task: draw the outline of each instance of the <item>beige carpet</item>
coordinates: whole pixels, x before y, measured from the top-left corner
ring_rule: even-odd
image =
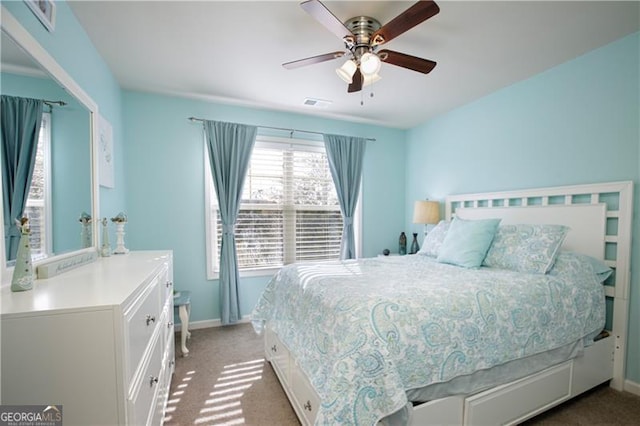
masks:
[[[165,424],[169,426],[182,425],[238,425],[277,426],[300,425],[269,363],[264,361],[262,337],[255,334],[249,323],[233,326],[194,330],[188,345],[191,354],[187,358],[180,357],[179,342],[179,333],[176,334],[176,368],[171,387]],[[619,393],[604,385],[529,421],[526,425],[640,425],[640,397],[625,392]]]

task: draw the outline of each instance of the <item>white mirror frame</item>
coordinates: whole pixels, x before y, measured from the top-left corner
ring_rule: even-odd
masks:
[[[98,239],[99,196],[97,176],[97,166],[96,146],[98,138],[98,106],[88,95],[37,41],[15,18],[5,7],[1,5],[1,31],[8,36],[30,56],[44,69],[49,73],[52,78],[89,110],[90,116],[90,134],[91,177],[92,215],[94,219],[92,223],[93,245],[92,247],[52,256],[35,263],[35,266],[93,252],[97,252],[99,237]],[[0,245],[1,273],[0,282],[2,286],[10,284],[13,268],[7,266],[5,259],[4,226],[0,232],[3,241]],[[3,210],[0,208],[0,222],[3,222]],[[2,182],[2,177],[0,173],[0,189]]]

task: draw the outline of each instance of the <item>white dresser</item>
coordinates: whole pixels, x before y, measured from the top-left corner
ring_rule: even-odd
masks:
[[[160,425],[163,421],[174,364],[173,289],[172,251],[141,251],[102,259],[49,279],[37,280],[32,291],[13,293],[6,287],[1,290],[1,404],[22,404],[62,405],[64,425]]]

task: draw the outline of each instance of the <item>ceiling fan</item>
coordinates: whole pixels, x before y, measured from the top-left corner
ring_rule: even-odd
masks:
[[[383,26],[376,20],[370,17],[360,16],[349,19],[343,23],[335,16],[318,0],[307,0],[300,3],[301,7],[327,29],[342,39],[347,51],[338,51],[285,63],[282,66],[287,69],[291,69],[335,59],[348,55],[349,59],[341,67],[336,69],[337,74],[348,84],[348,93],[357,92],[366,86],[380,79],[378,72],[383,62],[426,74],[434,69],[437,62],[386,49],[378,51],[378,47],[402,34],[417,25],[439,13],[439,7],[434,1],[424,0],[419,1]]]

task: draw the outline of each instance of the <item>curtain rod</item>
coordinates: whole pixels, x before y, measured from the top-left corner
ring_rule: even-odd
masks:
[[[43,103],[51,107],[54,104],[56,104],[60,106],[65,106],[68,104],[64,101],[58,100],[59,101],[54,101],[42,99]]]
[[[287,131],[290,132],[290,136],[291,138],[294,132],[301,133],[315,134],[320,135],[325,135],[320,132],[303,130],[290,128],[285,128],[268,126],[258,125],[257,127],[268,129]],[[205,119],[193,117],[189,117],[188,119],[193,122],[198,121],[202,122],[206,121]],[[364,138],[365,140],[370,141],[376,141],[376,138]]]

